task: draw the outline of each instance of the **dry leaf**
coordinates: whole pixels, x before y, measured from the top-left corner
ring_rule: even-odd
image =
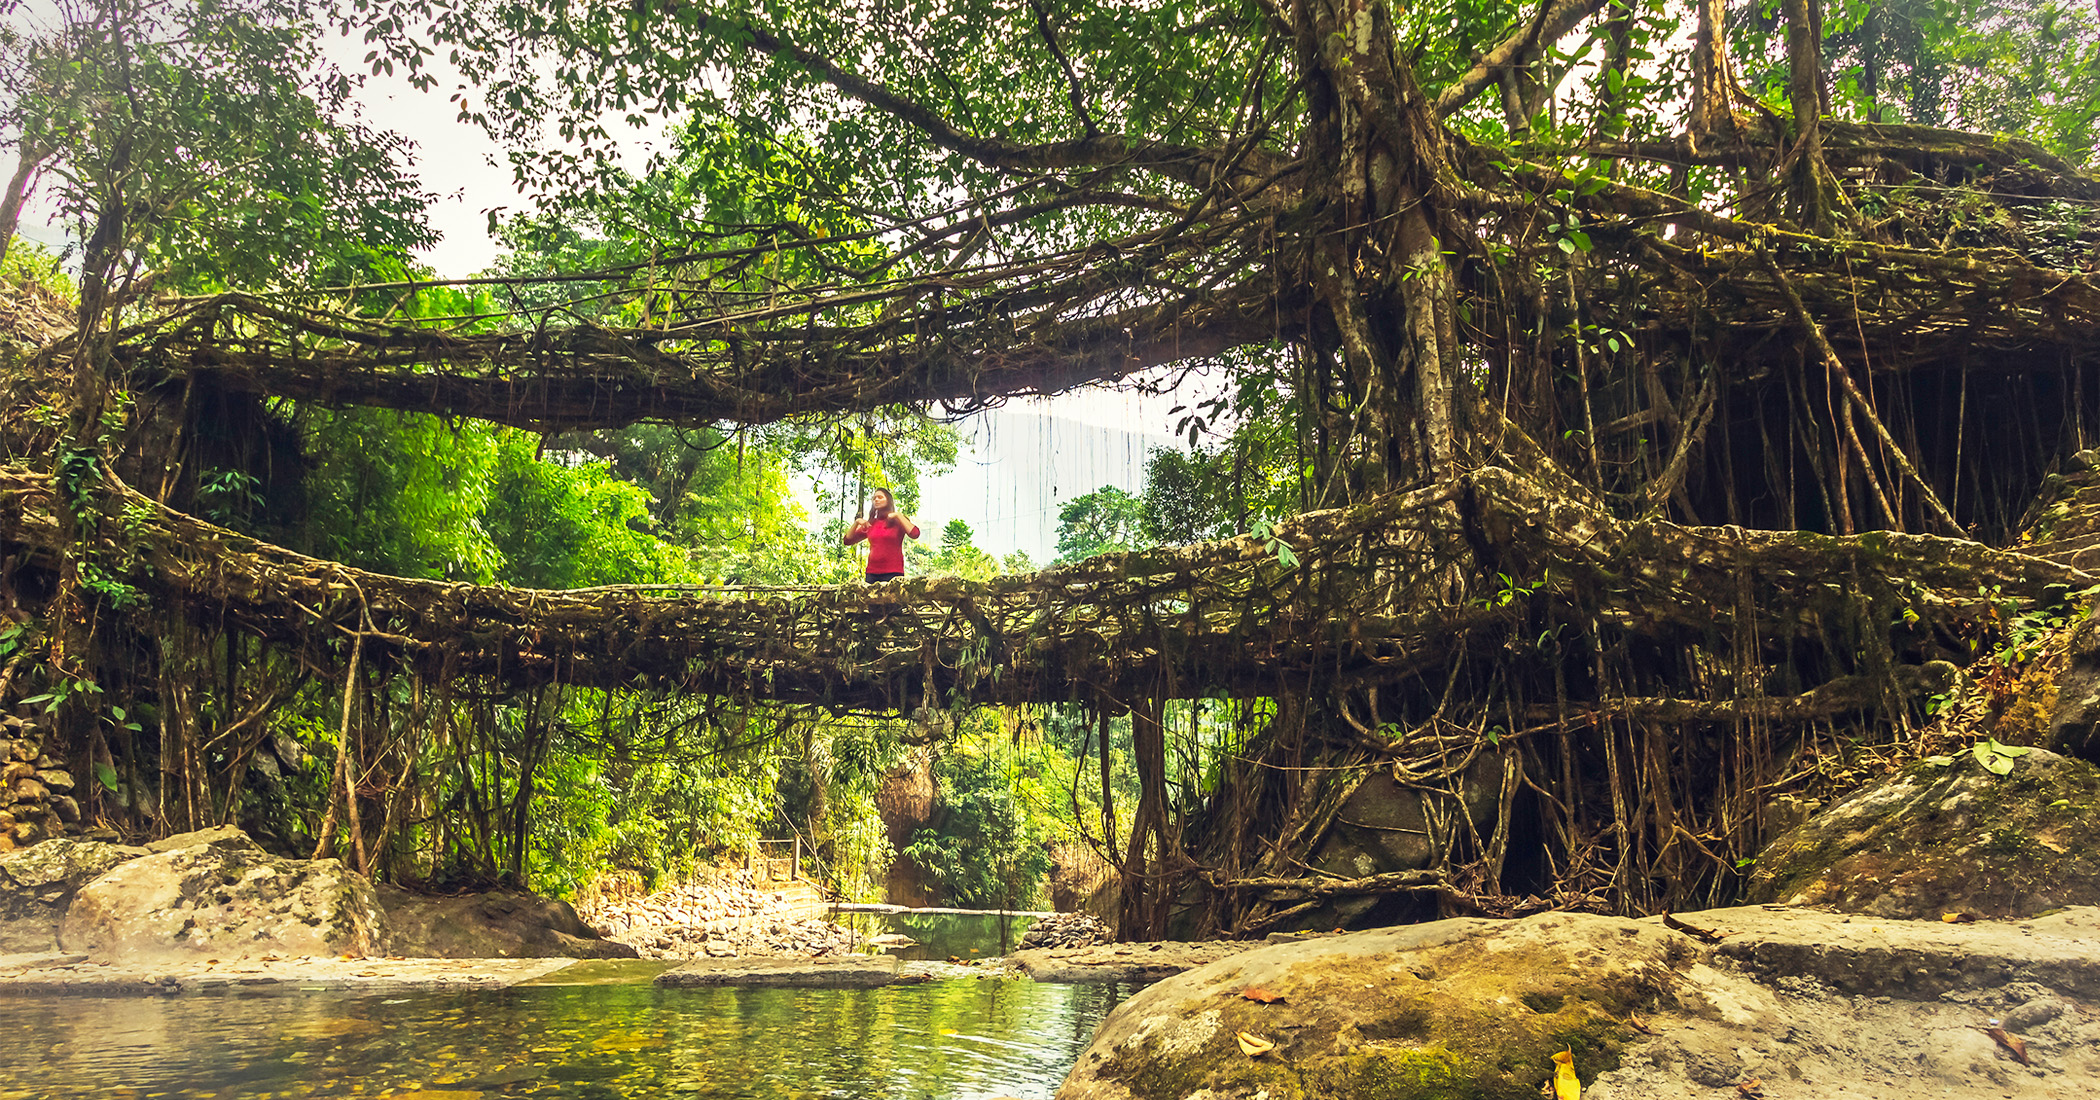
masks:
[[[1274,1049],[1275,1045],[1273,1042],[1254,1036],[1242,1031],[1237,1034],[1238,1044],[1243,1053],[1249,1057],[1258,1057]]]
[[[2024,1040],[2007,1032],[2002,1028],[1993,1026],[1986,1029],[1986,1033],[2010,1053],[2023,1065],[2031,1065]]]
[[[1942,921],[1948,923],[1971,923],[1978,919],[1975,914],[1964,912],[1949,912],[1942,915]]]
[[[1678,920],[1667,911],[1662,914],[1662,922],[1665,927],[1693,937],[1709,944],[1718,944],[1723,939],[1722,935],[1712,931],[1690,925]]]
[[[1239,995],[1245,999],[1264,1004],[1277,1004],[1286,1003],[1285,996],[1254,986],[1249,986]]]
[[[1572,1050],[1555,1053],[1552,1057],[1557,1066],[1552,1085],[1554,1100],[1580,1100],[1581,1089],[1578,1077],[1573,1068]]]
[[[1748,1100],[1761,1100],[1764,1096],[1761,1078],[1752,1077],[1736,1084],[1735,1088],[1740,1095]]]
[[[1636,1014],[1629,1013],[1627,1020],[1628,1025],[1639,1033],[1650,1036],[1657,1034],[1651,1027]]]

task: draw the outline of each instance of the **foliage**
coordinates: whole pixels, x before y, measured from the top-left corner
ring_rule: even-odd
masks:
[[[908,542],[906,546],[907,570],[914,573],[955,575],[975,580],[985,579],[1006,570],[1002,563],[974,544],[974,533],[965,521],[951,518],[943,527],[936,547],[929,548],[920,543]]]
[[[0,29],[0,133],[23,160],[43,164],[51,201],[84,244],[89,277],[107,280],[126,266],[155,268],[179,286],[277,285],[289,280],[350,282],[380,258],[435,241],[421,218],[427,197],[402,170],[402,139],[361,125],[347,114],[355,81],[325,62],[317,41],[328,9],[310,0],[232,0],[203,4],[174,0],[81,0],[60,5],[50,23],[35,18],[19,0],[9,0],[0,12],[11,17]]]
[[[1040,906],[1042,885],[1052,866],[1047,848],[1059,837],[1049,810],[1061,792],[1052,785],[1049,758],[1041,752],[1004,751],[994,740],[957,743],[936,760],[935,771],[939,792],[937,825],[917,831],[903,851],[938,883],[943,900],[960,907],[1020,908]]]
[[[1113,486],[1104,486],[1094,491],[1078,496],[1060,506],[1057,534],[1057,563],[1066,563],[1105,553],[1137,549],[1142,542],[1140,498]]]
[[[1991,0],[1985,3],[1956,3],[1951,0],[1858,0],[1833,6],[1823,17],[1823,49],[1834,92],[1832,106],[1843,117],[2022,135],[2075,164],[2094,165],[2100,118],[2100,9],[2070,0]],[[1783,101],[1786,87],[1785,32],[1777,3],[1753,4],[1736,23],[1738,43],[1756,66],[1745,74],[1770,102]]]

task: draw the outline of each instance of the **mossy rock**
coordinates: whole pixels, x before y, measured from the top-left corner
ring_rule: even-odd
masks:
[[[1139,993],[1112,1014],[1059,1093],[1059,1100],[1315,1100],[1532,1100],[1554,1072],[1553,1053],[1570,1049],[1584,1082],[1615,1066],[1629,1036],[1626,1014],[1672,998],[1701,959],[1685,937],[1651,923],[1582,914],[1548,914],[1521,921],[1447,920],[1259,948],[1162,982]],[[1241,1032],[1276,1045],[1271,1051],[1250,1057],[1239,1044]],[[1269,1004],[1241,996],[1250,986],[1283,998]]]
[[[1759,857],[1749,885],[1749,901],[1820,905],[1886,918],[1938,920],[1951,912],[1989,918],[2020,918],[2063,906],[2100,904],[2100,770],[2088,763],[2039,749],[2014,759],[2007,775],[1992,774],[1967,751],[1953,755],[1951,763],[1922,762],[1837,804],[1774,841]]]

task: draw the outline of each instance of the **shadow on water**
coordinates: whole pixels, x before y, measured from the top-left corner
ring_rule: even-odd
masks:
[[[164,998],[0,998],[0,1034],[8,1034],[11,1056],[0,1060],[0,1100],[58,1097],[236,1097],[259,1100],[412,1093],[603,1100],[673,1097],[766,1100],[979,1100],[994,1096],[1048,1097],[1069,1070],[1125,987],[1052,985],[1010,980],[959,980],[865,990],[658,989],[648,985],[595,985],[366,997],[322,993]]]

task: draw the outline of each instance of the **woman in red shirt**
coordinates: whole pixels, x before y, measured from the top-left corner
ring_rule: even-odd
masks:
[[[849,546],[866,539],[870,547],[865,577],[868,584],[898,579],[904,575],[902,544],[905,537],[920,538],[920,530],[905,513],[895,507],[893,498],[888,488],[876,488],[872,494],[870,519],[857,517],[851,527],[843,536],[842,543]]]

